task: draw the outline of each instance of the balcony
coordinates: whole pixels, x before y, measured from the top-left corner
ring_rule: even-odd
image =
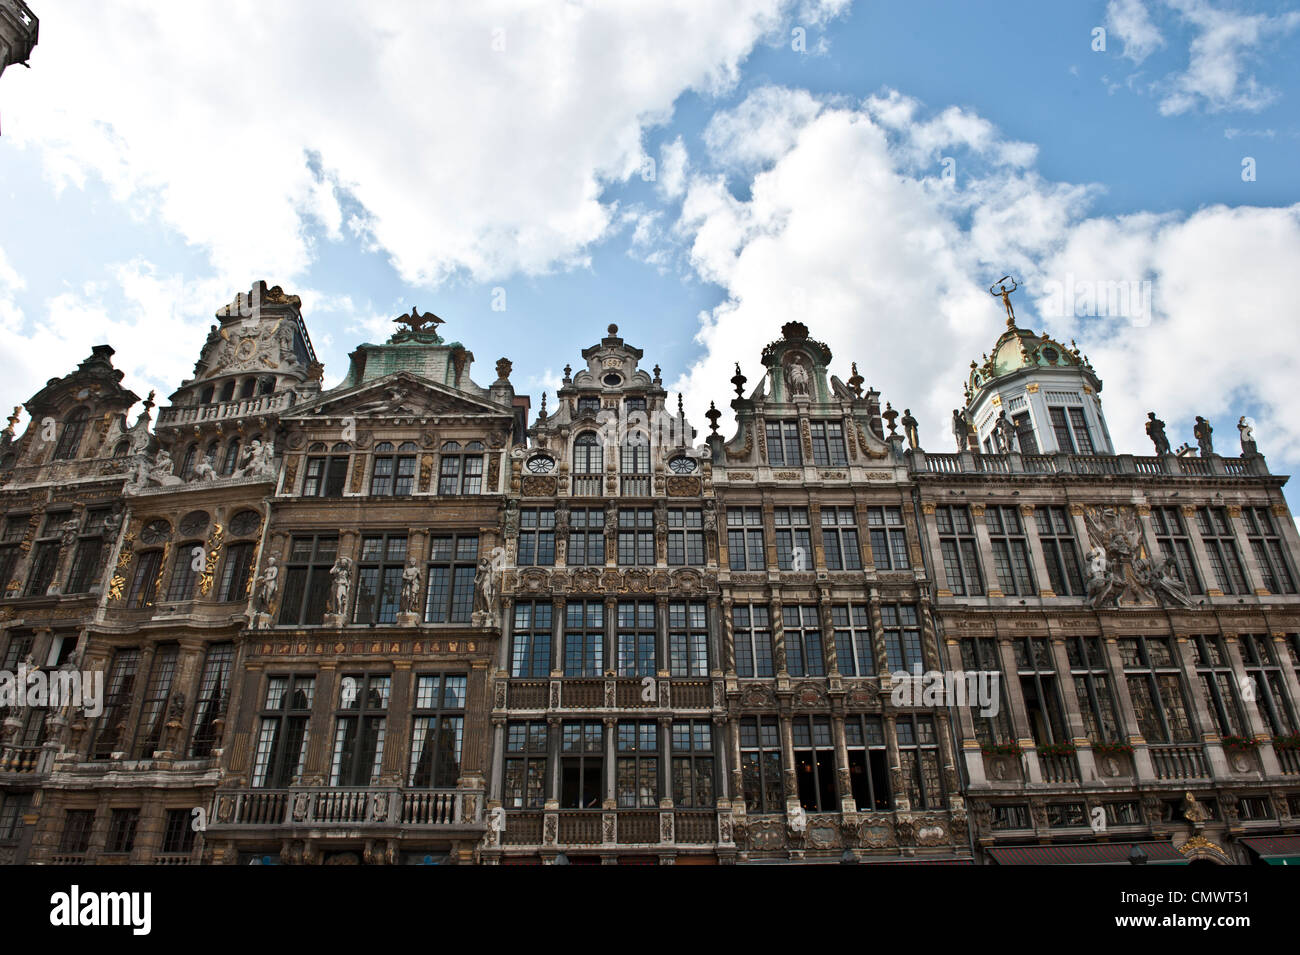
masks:
[[[1282,773],[1288,775],[1300,775],[1300,750],[1279,748],[1275,743],[1274,748]]]
[[[508,708],[513,709],[547,709],[549,687],[549,680],[511,680],[508,687]]]
[[[350,789],[329,788],[325,789],[256,790],[217,794],[212,805],[210,830],[289,826],[322,827],[455,827],[480,825],[477,812],[469,819],[464,812],[463,795],[475,795],[474,806],[480,805],[479,794],[455,789],[403,790],[395,788],[366,788]]]
[[[1198,745],[1150,745],[1149,750],[1156,779],[1181,779],[1206,778],[1210,775],[1202,747]]]
[[[160,409],[157,427],[173,427],[210,422],[230,420],[253,416],[263,416],[279,413],[293,404],[296,395],[292,392],[286,391],[272,394],[251,396],[232,400],[189,406],[172,406]]]
[[[571,497],[604,497],[604,479],[603,475],[573,475]]]
[[[1043,782],[1057,784],[1078,782],[1080,778],[1076,756],[1072,754],[1068,755],[1052,755],[1039,753],[1038,756]]]
[[[1041,454],[935,453],[915,450],[908,453],[912,473],[943,474],[1071,474],[1084,476],[1133,475],[1189,475],[1194,476],[1227,475],[1241,476],[1269,474],[1263,457],[1233,458],[1217,456],[1194,457],[1081,454]]]
[[[37,772],[43,747],[39,746],[5,746],[0,749],[0,772],[32,774]]]

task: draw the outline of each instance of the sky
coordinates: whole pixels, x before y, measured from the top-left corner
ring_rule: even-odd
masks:
[[[1118,452],[1152,454],[1141,423],[1155,409],[1176,445],[1189,440],[1195,414],[1211,420],[1219,452],[1237,454],[1236,419],[1247,414],[1275,473],[1300,467],[1300,420],[1292,394],[1300,372],[1300,4],[1257,0],[728,0],[569,0],[457,3],[29,0],[41,26],[29,69],[12,65],[0,78],[0,408],[19,404],[107,341],[130,389],[165,399],[190,374],[216,310],[260,278],[298,296],[329,387],[341,380],[357,343],[386,340],[399,313],[433,310],[477,358],[471,377],[487,385],[497,357],[512,358],[514,388],[539,400],[611,323],[655,365],[703,436],[710,400],[725,410],[735,361],[756,385],[761,348],[794,318],[833,350],[832,372],[847,380],[851,361],[882,397],[919,418],[922,446],[950,451],[949,419],[969,367],[1001,334],[1006,314],[987,286],[1009,272],[1023,283],[1014,300],[1020,325],[1077,342],[1103,380],[1102,405]]]

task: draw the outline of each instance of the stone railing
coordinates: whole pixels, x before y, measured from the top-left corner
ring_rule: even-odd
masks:
[[[1207,778],[1210,774],[1202,746],[1194,745],[1149,745],[1149,752],[1156,779],[1176,779]]]
[[[1057,454],[1024,454],[1013,452],[1004,454],[948,453],[931,453],[918,449],[907,453],[910,472],[934,474],[1072,474],[1084,476],[1127,475],[1187,475],[1200,476],[1223,475],[1266,475],[1270,473],[1262,455],[1228,459],[1217,455],[1201,457],[1165,455],[1161,456]]]
[[[253,827],[312,826],[384,827],[399,826],[433,827],[474,826],[481,822],[477,809],[481,804],[481,792],[445,788],[424,790],[374,787],[273,790],[254,789],[230,793],[219,793],[214,798],[209,825],[210,829]],[[475,808],[469,815],[464,810],[467,803]]]
[[[222,421],[251,416],[258,416],[278,413],[294,404],[295,395],[292,391],[274,393],[190,406],[173,406],[160,409],[157,423],[158,427],[180,426],[212,421]]]

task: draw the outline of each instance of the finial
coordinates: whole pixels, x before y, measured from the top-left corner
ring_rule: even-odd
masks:
[[[738,398],[744,398],[743,389],[747,379],[742,373],[738,361],[735,365],[735,374],[731,379]]]
[[[12,438],[15,433],[16,426],[19,420],[21,410],[21,406],[14,406],[12,414],[8,418],[8,425],[1,433],[6,434]]]
[[[898,416],[898,412],[892,408],[891,403],[887,401],[886,409],[882,416],[886,421],[888,425],[891,437],[896,435],[896,426],[895,422]]]
[[[864,379],[859,373],[857,367],[856,362],[851,363],[852,375],[848,382],[848,386],[853,390],[855,397],[861,397],[861,391]]]
[[[657,363],[653,368],[654,382],[659,384],[661,381],[661,368]]]
[[[618,328],[617,324],[611,323],[607,329],[609,337],[613,337],[617,336],[618,332]]]
[[[541,404],[538,416],[539,420],[544,420],[547,416],[546,403],[547,397],[547,393],[543,391],[541,398]]]
[[[1015,320],[1014,311],[1010,301],[1010,294],[1018,289],[1018,282],[1009,275],[1005,275],[990,287],[989,292],[995,297],[1001,297],[1007,312],[1007,325],[1009,329],[1015,327]],[[1005,284],[1008,280],[1012,283],[1010,288]]]
[[[146,411],[146,413],[155,406],[155,390],[150,390],[147,397],[143,403]]]
[[[564,380],[567,384],[571,379],[571,365],[566,363],[566,365],[564,368]]]
[[[709,410],[705,413],[705,417],[709,420],[710,424],[709,426],[712,434],[716,435],[718,431],[718,420],[721,416],[721,412],[716,408],[715,403],[711,401]]]
[[[679,416],[683,414],[683,396],[681,392],[679,392],[677,398],[678,412]]]

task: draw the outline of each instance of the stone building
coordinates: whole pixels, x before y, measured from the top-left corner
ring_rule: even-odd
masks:
[[[39,29],[39,22],[29,7],[21,0],[0,0],[0,75],[9,66],[15,64],[25,65],[38,41]]]
[[[1080,351],[1018,327],[1007,299],[1008,327],[970,377],[951,423],[955,452],[926,451],[917,419],[884,403],[853,366],[846,382],[831,373],[832,351],[794,321],[764,351],[756,388],[736,367],[733,431],[712,406],[703,440],[616,326],[566,371],[553,409],[515,394],[504,357],[490,386],[474,382],[472,351],[444,338],[439,317],[412,309],[385,343],[359,345],[340,384],[326,391],[297,297],[260,282],[219,311],[194,369],[152,421],[152,394],[139,414],[106,345],[25,402],[30,421],[20,436],[16,408],[0,446],[0,862],[133,863],[773,863],[1256,862],[1300,857],[1300,609],[1295,521],[1243,418],[1240,457],[1215,453],[1209,424],[1197,421],[1197,449],[1172,449],[1154,412],[1148,425],[1157,454],[1114,453],[1099,399],[1102,382]],[[89,689],[77,700],[52,689],[78,680]]]

